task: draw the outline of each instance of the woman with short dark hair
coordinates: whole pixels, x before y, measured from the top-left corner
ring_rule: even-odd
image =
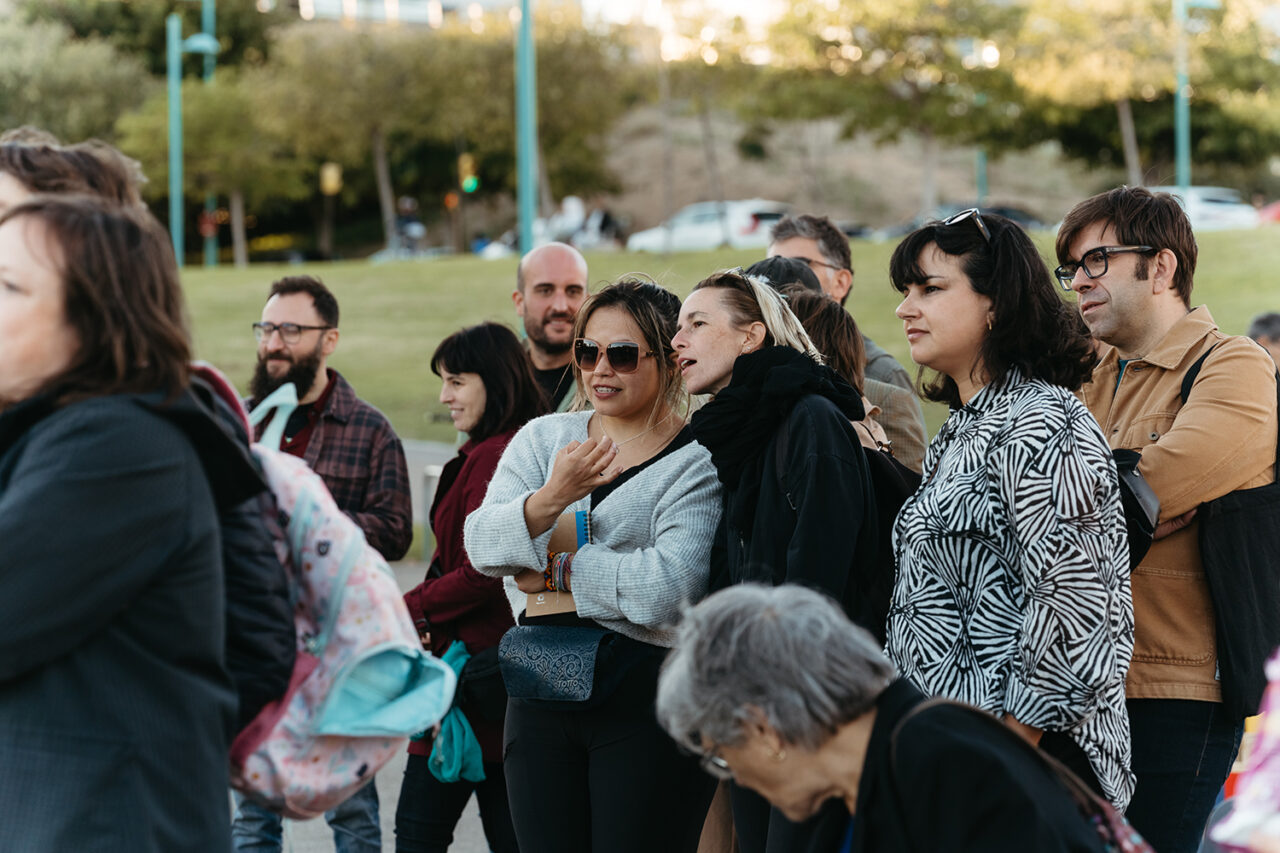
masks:
[[[236,693],[225,668],[223,575],[218,515],[264,488],[244,449],[216,424],[189,390],[189,340],[177,270],[167,235],[150,214],[83,197],[36,197],[0,215],[0,543],[0,572],[6,593],[0,597],[0,790],[0,849],[115,851],[226,851],[229,847],[227,732],[235,714]]]
[[[685,613],[674,650],[663,667],[657,698],[658,719],[675,740],[700,757],[707,772],[754,789],[790,818],[812,828],[807,845],[790,848],[798,853],[1027,853],[1099,853],[1106,848],[1091,817],[1102,814],[1095,802],[1086,815],[1066,785],[1074,783],[1051,768],[1033,748],[980,711],[956,703],[930,704],[915,686],[899,677],[870,634],[851,623],[832,599],[794,584],[772,588],[746,583],[717,593]]]
[[[1003,217],[971,210],[912,232],[894,251],[889,276],[904,299],[895,312],[902,319],[913,360],[937,375],[923,390],[929,399],[950,404],[952,413],[927,450],[921,487],[904,505],[894,526],[897,572],[889,618],[886,650],[902,674],[926,693],[964,701],[986,710],[1060,760],[1123,810],[1134,790],[1124,683],[1133,649],[1133,616],[1126,531],[1114,461],[1096,421],[1072,393],[1091,374],[1092,350],[1077,313],[1063,300],[1033,243],[1017,225]]]
[[[482,575],[472,565],[463,544],[463,525],[467,515],[480,506],[497,464],[516,430],[548,409],[523,348],[509,328],[492,322],[461,329],[441,342],[431,357],[431,370],[443,380],[439,400],[447,406],[455,428],[468,438],[440,474],[429,516],[436,547],[426,579],[404,595],[405,602],[428,648],[441,658],[458,642],[476,666],[463,669],[457,705],[474,734],[481,757],[483,779],[467,778],[429,765],[435,738],[431,735],[412,741],[396,814],[396,849],[405,853],[445,853],[452,841],[454,828],[474,790],[489,848],[495,853],[515,853],[517,847],[508,804],[502,758],[502,725],[506,701],[494,672],[485,684],[470,680],[479,670],[480,654],[496,658],[496,646],[513,621],[501,580]]]

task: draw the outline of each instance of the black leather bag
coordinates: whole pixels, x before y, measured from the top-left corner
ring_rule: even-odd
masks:
[[[1238,490],[1201,505],[1198,514],[1200,552],[1215,613],[1218,664],[1224,710],[1232,720],[1256,714],[1266,685],[1265,661],[1280,644],[1280,455],[1278,451],[1275,471],[1278,482],[1254,488]],[[1185,406],[1199,370],[1212,348],[1190,368],[1182,383],[1182,401]],[[1280,408],[1280,384],[1277,385],[1277,403]]]
[[[1118,474],[1122,506],[1127,528],[1131,569],[1136,568],[1149,550],[1158,519],[1160,506],[1158,498],[1138,469],[1142,454],[1138,451],[1127,449],[1112,450]]]
[[[465,664],[458,680],[455,701],[468,717],[493,721],[504,720],[508,696],[499,666],[498,647],[494,646],[480,651],[471,656]]]

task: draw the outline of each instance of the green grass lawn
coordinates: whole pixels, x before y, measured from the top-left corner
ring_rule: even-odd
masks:
[[[270,282],[285,275],[304,273],[320,276],[335,293],[341,306],[341,341],[330,363],[350,379],[359,394],[386,413],[402,437],[452,441],[455,434],[449,423],[432,417],[445,411],[436,400],[441,386],[427,362],[437,343],[456,329],[488,319],[515,325],[510,296],[515,280],[515,259],[490,261],[461,257],[382,264],[355,262],[294,266],[258,265],[245,270],[187,268],[183,273],[199,356],[218,365],[244,390],[252,372],[256,349],[250,326],[259,317]],[[1203,234],[1193,304],[1208,304],[1221,327],[1228,333],[1243,333],[1254,313],[1280,309],[1280,227],[1257,230]],[[852,248],[856,277],[848,305],[863,330],[913,371],[900,322],[892,314],[899,298],[888,282],[887,267],[894,244],[854,241]],[[762,257],[761,251],[721,251],[660,256],[622,253],[588,255],[592,283],[599,285],[627,272],[644,272],[683,297],[697,281],[716,269],[748,264]],[[945,407],[928,403],[925,413],[931,436],[946,417]],[[1046,259],[1052,258],[1052,235],[1044,234],[1037,239]]]

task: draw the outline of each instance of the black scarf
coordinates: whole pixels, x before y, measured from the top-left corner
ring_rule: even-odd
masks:
[[[866,415],[860,396],[847,382],[827,366],[817,364],[813,359],[790,347],[772,346],[741,356],[734,363],[730,384],[691,417],[691,426],[696,439],[710,451],[720,481],[730,490],[749,485],[752,480],[758,490],[760,461],[767,444],[801,398],[813,394],[828,398],[849,420],[860,420]],[[750,469],[756,476],[744,482],[743,474]]]

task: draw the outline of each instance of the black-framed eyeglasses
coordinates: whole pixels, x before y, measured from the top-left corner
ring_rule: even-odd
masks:
[[[1054,272],[1055,276],[1064,290],[1072,291],[1077,271],[1083,269],[1088,279],[1096,279],[1106,274],[1108,270],[1108,259],[1110,255],[1128,253],[1151,253],[1156,251],[1153,247],[1142,245],[1131,245],[1127,246],[1107,246],[1097,247],[1084,253],[1078,262],[1068,262],[1057,267]]]
[[[987,243],[991,242],[992,238],[990,230],[982,218],[978,208],[970,208],[960,211],[953,215],[942,221],[942,226],[950,226],[957,225],[972,219]]]
[[[655,355],[652,350],[641,352],[639,343],[627,341],[616,341],[604,347],[605,358],[614,371],[621,374],[636,372],[641,358]],[[574,341],[573,354],[575,363],[582,371],[591,371],[596,369],[601,353],[601,347],[598,342],[585,338],[578,338]]]
[[[255,339],[260,343],[269,339],[273,333],[279,332],[285,344],[296,344],[304,331],[319,330],[328,330],[335,327],[327,325],[303,325],[291,323],[276,324],[265,322],[257,322],[252,324]]]
[[[714,778],[721,780],[729,780],[733,779],[733,773],[727,762],[717,754],[716,749],[699,754],[699,762],[702,769]]]
[[[845,268],[839,265],[816,259],[803,256],[795,256],[788,259],[804,263],[812,268],[814,264],[825,267],[838,271]]]

